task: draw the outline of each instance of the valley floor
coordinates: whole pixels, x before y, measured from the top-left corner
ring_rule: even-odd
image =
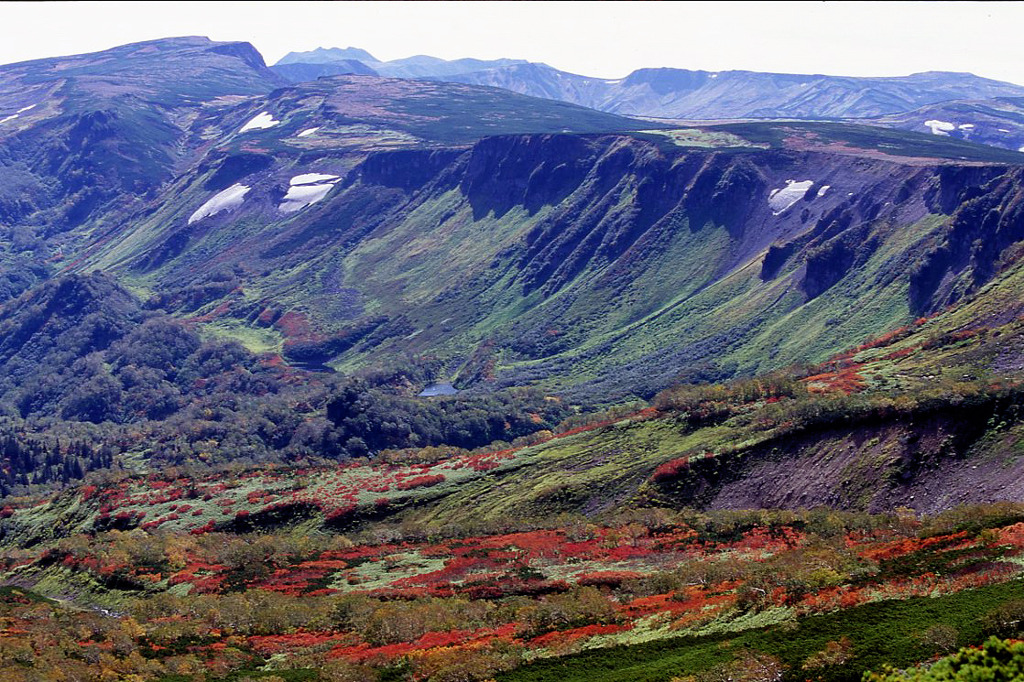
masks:
[[[92,537],[74,535],[47,547],[5,552],[5,582],[0,603],[4,679],[108,679],[208,680],[276,675],[285,679],[384,679],[633,680],[706,679],[729,666],[771,663],[787,679],[852,679],[887,662],[905,666],[994,634],[1012,634],[1018,625],[1024,552],[1024,506],[1007,504],[949,512],[920,522],[909,514],[867,515],[818,510],[809,512],[623,513],[615,523],[599,525],[566,516],[546,526],[469,537],[414,525],[372,526],[351,537],[284,531],[259,535],[181,534],[109,531]]]

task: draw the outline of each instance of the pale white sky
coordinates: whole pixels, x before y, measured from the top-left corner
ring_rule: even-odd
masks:
[[[95,51],[130,42],[180,35],[205,35],[217,40],[244,40],[255,44],[270,65],[286,53],[322,47],[362,47],[383,61],[423,53],[449,59],[469,56],[484,58],[512,57],[545,62],[564,71],[616,79],[637,68],[662,66],[712,70],[731,69],[845,75],[902,75],[925,70],[969,71],[981,76],[1024,84],[1024,51],[1020,37],[1024,21],[1024,2],[570,2],[6,2],[0,1],[0,64],[43,57]]]

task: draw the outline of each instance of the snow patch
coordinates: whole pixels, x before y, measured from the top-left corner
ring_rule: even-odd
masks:
[[[305,173],[293,177],[289,183],[289,189],[278,209],[284,213],[293,213],[321,200],[328,194],[338,180],[340,176],[320,173]]]
[[[206,202],[190,216],[187,223],[191,224],[206,217],[211,216],[223,211],[231,211],[237,208],[243,203],[245,195],[251,188],[237,183],[218,193]]]
[[[818,191],[816,197],[820,197],[824,196],[826,192],[830,189],[830,185],[822,185],[824,186],[820,187]]]
[[[312,127],[314,128],[309,128],[302,131],[297,134],[297,137],[307,137],[312,135],[318,131],[321,127]]]
[[[957,127],[961,130],[970,130],[974,128],[976,124],[968,123],[963,123],[965,124],[961,124]]]
[[[999,128],[998,131],[1004,133],[1010,133],[1011,131],[1007,129],[1005,129]]]
[[[28,111],[36,107],[38,105],[34,104],[24,107],[20,108],[17,112],[13,114],[0,119],[0,124],[19,118],[20,114]]]
[[[769,196],[768,201],[769,206],[772,210],[774,215],[779,215],[803,198],[813,184],[812,180],[799,181],[787,180],[785,187],[772,190]]]
[[[284,213],[293,213],[321,200],[326,196],[333,187],[333,183],[327,184],[317,184],[295,185],[290,187],[282,202],[279,206],[279,210]]]
[[[719,74],[715,73],[711,74],[710,74],[709,78],[713,79],[718,78]]]
[[[939,120],[929,120],[924,122],[925,126],[931,129],[932,134],[946,136],[948,136],[949,131],[953,131],[956,127],[953,123]]]
[[[250,130],[261,129],[266,129],[280,124],[280,121],[274,119],[271,113],[264,111],[257,115],[243,126],[239,131],[240,134]]]
[[[319,173],[307,173],[295,176],[290,181],[289,185],[305,185],[337,180],[339,176]]]

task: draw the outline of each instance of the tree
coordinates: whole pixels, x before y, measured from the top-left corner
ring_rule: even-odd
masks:
[[[992,637],[980,648],[962,648],[957,653],[940,660],[930,667],[920,667],[900,672],[888,665],[880,672],[867,674],[864,678],[865,682],[972,682],[984,680],[994,682],[1009,682],[1024,679],[1024,642],[1011,642]]]

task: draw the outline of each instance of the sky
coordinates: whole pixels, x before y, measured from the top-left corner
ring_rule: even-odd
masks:
[[[323,47],[362,47],[382,61],[424,53],[448,59],[472,56],[483,59],[511,57],[546,63],[564,71],[604,78],[620,78],[637,68],[661,66],[714,71],[737,69],[774,72],[866,76],[895,76],[929,70],[962,71],[1024,85],[1024,61],[1019,34],[1024,23],[1024,2],[316,2],[0,2],[0,64],[38,58],[96,51],[122,44],[171,36],[204,35],[216,40],[251,41],[270,65],[289,52]]]

